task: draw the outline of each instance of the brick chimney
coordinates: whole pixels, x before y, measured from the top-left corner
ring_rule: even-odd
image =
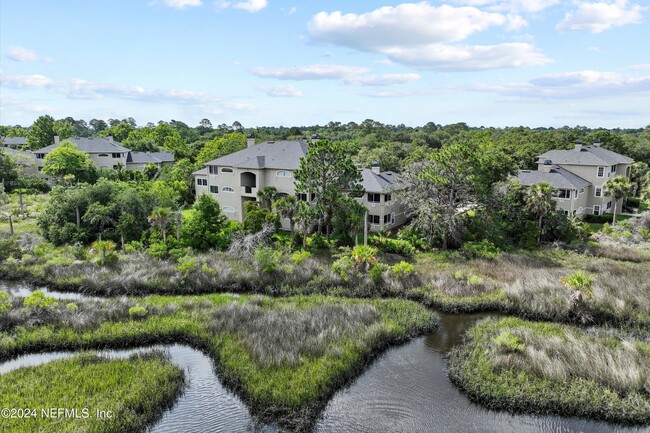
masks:
[[[380,163],[376,161],[373,161],[371,165],[371,171],[376,174],[380,174]]]
[[[251,134],[250,133],[247,137],[247,147],[250,148],[254,146],[255,144],[255,139],[253,135]]]

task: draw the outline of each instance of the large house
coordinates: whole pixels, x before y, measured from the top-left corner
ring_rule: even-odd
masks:
[[[223,157],[207,162],[205,168],[194,172],[197,199],[201,194],[209,194],[218,201],[225,215],[232,220],[242,222],[244,218],[244,204],[249,201],[257,201],[257,191],[266,186],[274,186],[281,195],[294,195],[295,191],[293,172],[299,168],[301,158],[306,155],[309,144],[304,141],[269,141],[255,145],[255,138],[249,138],[247,148]],[[399,187],[395,173],[389,172],[380,172],[380,166],[376,165],[371,169],[361,169],[362,185],[365,190],[364,196],[358,200],[368,209],[369,230],[375,231],[392,229],[406,222],[404,207],[391,197],[393,189]],[[298,194],[299,199],[313,201],[313,195]],[[288,228],[288,222],[283,220],[283,227]]]
[[[569,215],[603,214],[613,211],[613,198],[604,194],[604,184],[610,178],[616,176],[624,176],[629,177],[633,159],[601,147],[600,142],[596,140],[590,145],[586,145],[577,139],[574,149],[568,150],[552,150],[538,156],[538,170],[520,170],[517,176],[522,185],[529,186],[543,182],[548,183],[557,190],[554,198],[557,203],[557,209]],[[622,210],[621,202],[616,207],[618,212]]]
[[[88,154],[90,158],[98,168],[108,168],[117,169],[121,166],[128,170],[137,170],[142,171],[147,164],[151,163],[160,167],[172,164],[174,160],[172,154],[168,152],[140,152],[132,151],[113,139],[114,138],[110,136],[105,138],[92,137],[74,138],[65,139],[76,145],[77,149]],[[60,145],[61,141],[58,136],[54,136],[54,144],[37,150],[33,152],[36,159],[36,164],[39,171],[41,170],[45,162],[46,155]]]

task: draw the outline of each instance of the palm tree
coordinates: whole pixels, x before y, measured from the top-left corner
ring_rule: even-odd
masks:
[[[616,221],[617,205],[619,200],[625,197],[631,193],[634,186],[627,177],[623,176],[616,176],[606,181],[604,185],[604,194],[614,197],[614,201],[613,218],[612,226],[616,225]]]
[[[83,217],[83,220],[89,223],[98,227],[99,233],[98,237],[100,241],[105,227],[115,221],[112,214],[113,210],[112,207],[103,205],[97,202],[90,204],[87,210]]]
[[[299,205],[299,201],[295,195],[290,195],[281,198],[274,203],[273,207],[276,213],[282,218],[286,218],[289,220],[291,235],[291,244],[293,244],[295,237],[295,226],[296,222],[295,218],[298,211]]]
[[[298,209],[296,213],[295,220],[297,224],[301,227],[302,235],[302,244],[303,248],[306,248],[306,243],[307,235],[310,229],[313,225],[318,215],[317,211],[308,203],[301,200],[298,204]]]
[[[541,182],[530,187],[525,195],[526,209],[532,212],[536,215],[538,222],[538,244],[541,244],[542,231],[543,225],[543,218],[554,208],[555,203],[552,197],[556,189],[546,182]]]
[[[274,202],[278,196],[278,191],[276,187],[272,186],[264,186],[258,191],[257,196],[258,200],[261,202],[262,206],[270,210]]]
[[[101,240],[94,242],[91,246],[92,250],[101,253],[101,264],[106,264],[107,255],[115,250],[115,244],[110,241],[102,241]]]
[[[166,244],[167,226],[171,220],[172,216],[173,216],[171,210],[167,208],[156,208],[149,217],[148,220],[152,227],[156,227],[161,231],[163,238],[163,243]]]

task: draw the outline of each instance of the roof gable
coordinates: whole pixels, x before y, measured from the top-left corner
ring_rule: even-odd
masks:
[[[217,159],[207,162],[206,165],[211,166],[223,166],[240,168],[261,169],[267,168],[293,170],[298,169],[300,165],[300,158],[306,155],[308,147],[308,143],[301,141],[268,141],[241,150]]]
[[[603,165],[630,164],[634,162],[633,159],[601,147],[592,145],[593,146],[583,146],[579,148],[575,148],[570,150],[552,150],[544,153],[538,156],[538,163],[549,160],[554,164],[583,165],[594,165],[599,166]]]

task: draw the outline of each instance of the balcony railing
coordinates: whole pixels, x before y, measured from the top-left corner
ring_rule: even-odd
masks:
[[[241,193],[242,195],[253,196],[257,197],[257,189],[256,187],[248,186],[242,186],[241,189]]]

